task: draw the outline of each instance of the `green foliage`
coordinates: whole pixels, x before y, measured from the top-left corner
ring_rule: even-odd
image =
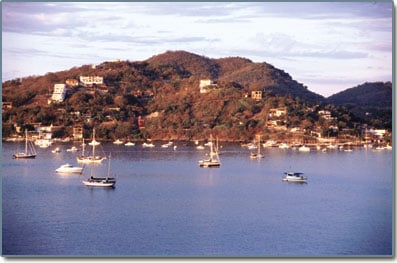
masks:
[[[206,139],[211,134],[218,136],[224,140],[250,140],[258,133],[264,134],[264,138],[269,138],[274,134],[283,138],[290,136],[284,131],[277,131],[268,126],[268,120],[289,128],[298,127],[308,130],[318,129],[323,134],[335,134],[329,126],[336,125],[342,128],[355,128],[357,123],[367,123],[377,128],[384,127],[391,128],[391,108],[381,107],[388,104],[392,84],[365,84],[358,87],[359,93],[346,93],[346,97],[358,99],[354,105],[354,100],[344,101],[337,96],[330,97],[328,101],[334,101],[338,105],[328,104],[324,97],[309,91],[306,87],[292,79],[289,74],[266,63],[255,63],[247,59],[236,57],[232,58],[212,59],[182,51],[170,51],[141,62],[106,62],[94,67],[87,65],[38,77],[31,77],[3,82],[3,101],[11,102],[14,108],[3,113],[3,134],[8,135],[14,132],[13,124],[24,125],[40,121],[44,125],[63,125],[67,128],[55,135],[62,137],[71,135],[73,125],[84,126],[84,136],[88,138],[93,128],[97,126],[97,138],[113,140],[119,138],[188,139]],[[67,80],[91,75],[104,77],[105,84],[95,88],[79,87],[68,87],[66,99],[62,104],[46,104],[55,83],[63,83]],[[199,89],[199,80],[209,78],[215,81],[214,89],[210,93],[200,94]],[[269,118],[269,111],[273,108],[287,108],[286,116]],[[318,111],[322,109],[329,110],[338,121],[332,122],[319,117]],[[372,91],[380,102],[376,105],[363,95],[363,90]],[[249,97],[252,91],[263,91],[263,99],[256,101]],[[137,121],[139,116],[146,117],[145,128],[140,130]]]

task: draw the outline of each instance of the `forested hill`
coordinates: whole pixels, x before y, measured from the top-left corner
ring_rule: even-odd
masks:
[[[304,101],[312,104],[319,103],[324,101],[324,97],[308,90],[307,87],[296,81],[287,73],[265,62],[261,63],[255,63],[248,59],[239,57],[232,57],[216,59],[212,59],[183,51],[169,51],[146,60],[152,67],[159,68],[164,68],[172,66],[180,72],[184,72],[187,75],[202,79],[207,78],[220,82],[229,83],[234,83],[243,87],[249,92],[251,91],[264,89],[270,93],[284,96],[289,95],[292,97],[298,97]]]
[[[343,91],[333,95],[327,98],[327,101],[335,105],[349,105],[370,107],[387,108],[392,108],[392,82],[373,82],[371,83],[365,83],[349,89]]]
[[[337,107],[327,104],[327,100],[296,81],[287,73],[265,62],[257,63],[245,58],[233,57],[213,59],[183,51],[169,51],[142,61],[120,61],[104,62],[98,65],[85,65],[58,72],[48,73],[43,76],[33,76],[2,82],[2,99],[3,103],[2,128],[3,136],[10,136],[16,133],[18,127],[33,129],[33,125],[50,125],[64,127],[54,136],[61,137],[72,136],[74,126],[83,126],[85,139],[90,137],[90,133],[95,126],[99,139],[127,138],[140,140],[145,138],[162,139],[206,139],[211,134],[218,136],[223,140],[245,141],[254,138],[256,134],[263,134],[265,139],[274,136],[281,139],[296,135],[286,132],[291,128],[305,132],[310,137],[314,132],[328,134],[330,125],[319,114],[320,109],[329,112],[340,130],[358,127],[354,124],[365,122],[377,128],[391,127],[391,109],[383,110],[363,109],[359,106]],[[66,84],[66,94],[64,101],[50,103],[55,84]],[[81,81],[80,76],[103,78],[103,82],[96,85],[90,85]],[[381,105],[389,103],[391,96],[378,94],[376,100],[382,100]],[[338,104],[344,102],[335,95],[328,99]],[[201,90],[200,82],[211,83]],[[347,95],[358,99],[360,95]]]
[[[365,122],[370,122],[375,119],[387,127],[392,127],[392,82],[376,82],[368,83],[368,82],[335,94],[327,98],[328,103],[347,108],[350,112]]]

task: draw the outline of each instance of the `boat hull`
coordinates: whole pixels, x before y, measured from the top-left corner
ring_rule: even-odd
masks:
[[[206,168],[215,168],[220,167],[220,162],[212,161],[200,161],[199,163],[199,167]]]
[[[283,178],[282,181],[291,182],[306,183],[307,181],[307,179],[306,178],[302,178],[301,180],[301,178],[297,179],[293,178]]]
[[[14,154],[13,157],[15,159],[32,159],[36,158],[36,155],[34,154],[26,154],[22,153],[20,154]]]
[[[102,163],[103,160],[106,159],[106,158],[98,156],[94,156],[96,157],[77,157],[77,161],[78,163],[91,164],[97,164]]]
[[[114,187],[116,183],[116,182],[115,178],[100,178],[92,177],[88,179],[83,181],[82,181],[85,186],[96,187]]]
[[[307,177],[303,176],[302,173],[286,172],[286,176],[282,178],[282,181],[290,182],[305,183],[307,182]]]
[[[57,174],[58,173],[67,174],[72,173],[81,174],[83,170],[83,168],[80,168],[76,167],[74,168],[60,168],[56,169]]]

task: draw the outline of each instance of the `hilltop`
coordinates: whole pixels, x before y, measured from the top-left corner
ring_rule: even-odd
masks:
[[[334,105],[346,107],[351,112],[360,118],[365,122],[370,122],[374,117],[384,124],[388,127],[392,127],[392,100],[393,96],[392,91],[392,82],[368,82],[357,86],[338,93],[327,98],[327,102]]]
[[[116,138],[143,139],[147,138],[188,140],[209,138],[210,133],[219,136],[221,140],[242,141],[250,140],[259,133],[264,135],[264,139],[273,137],[281,139],[326,134],[336,126],[341,130],[358,126],[353,123],[362,123],[363,119],[349,110],[342,104],[333,105],[324,97],[312,92],[306,87],[292,78],[289,74],[265,62],[257,64],[246,58],[236,57],[213,59],[183,51],[169,51],[142,61],[121,61],[105,62],[98,65],[85,65],[67,70],[34,77],[29,77],[3,82],[3,99],[10,107],[3,110],[3,136],[13,135],[18,127],[33,129],[36,124],[64,127],[58,130],[55,136],[60,137],[72,136],[73,132],[72,127],[81,126],[85,132],[84,137],[88,137],[91,130],[96,126],[98,138],[112,140]],[[48,103],[55,84],[64,83],[66,88],[66,95],[63,101]],[[366,118],[367,123],[378,128],[388,126],[389,122],[372,115],[370,119]],[[85,83],[82,77],[99,79],[93,84]],[[319,112],[325,112],[328,120],[323,117]]]

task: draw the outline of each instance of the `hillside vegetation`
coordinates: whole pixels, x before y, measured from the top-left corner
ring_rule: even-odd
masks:
[[[183,51],[170,51],[142,61],[134,62],[127,61],[105,62],[96,66],[87,65],[45,75],[8,81],[3,83],[3,102],[12,102],[12,109],[3,110],[3,137],[14,134],[16,126],[26,127],[31,130],[34,124],[64,126],[55,136],[64,137],[72,135],[72,126],[83,126],[86,138],[95,126],[99,138],[112,140],[116,138],[143,139],[147,138],[168,140],[173,139],[188,140],[208,138],[211,133],[222,140],[239,141],[249,141],[259,132],[266,138],[290,138],[298,135],[289,133],[289,129],[295,128],[308,136],[315,132],[319,134],[330,134],[330,127],[338,126],[340,131],[347,128],[358,128],[357,123],[372,125],[378,128],[391,128],[391,120],[379,118],[376,112],[372,113],[371,118],[364,114],[364,118],[349,109],[362,102],[350,102],[347,106],[331,98],[327,99],[312,92],[292,78],[289,74],[266,63],[256,63],[244,58],[236,57],[212,59]],[[47,103],[55,83],[65,83],[69,80],[79,80],[80,76],[101,76],[104,80],[104,84],[87,87],[80,85],[67,87],[66,100],[61,103]],[[200,93],[199,85],[202,78],[214,81],[208,93]],[[332,122],[326,121],[318,114],[319,110],[329,110],[334,118]],[[285,109],[285,114],[281,116],[274,116],[271,111],[278,108]],[[256,99],[251,97],[252,91],[262,91],[262,98]],[[140,117],[145,120],[144,127],[137,124]],[[387,95],[379,99],[385,100],[383,104],[390,103]]]

